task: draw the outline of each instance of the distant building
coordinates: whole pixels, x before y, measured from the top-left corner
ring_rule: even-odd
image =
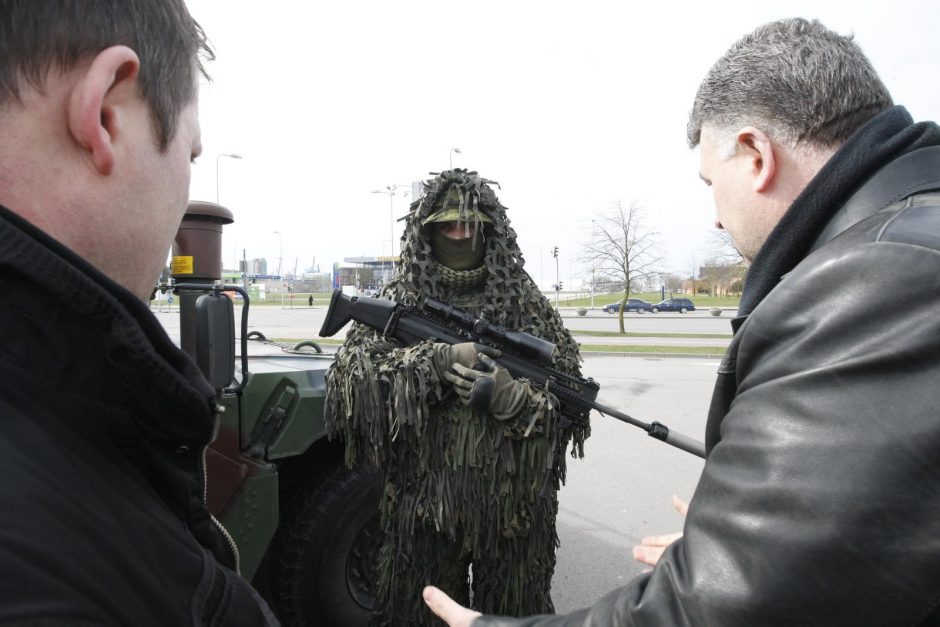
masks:
[[[683,291],[688,294],[706,293],[715,296],[725,296],[742,293],[743,285],[748,266],[743,262],[725,265],[701,266],[698,270],[698,274],[683,282],[682,287]]]
[[[252,275],[268,275],[267,267],[268,267],[266,258],[257,258],[249,260],[249,269],[248,273]]]
[[[265,258],[256,258],[245,261],[239,259],[239,273],[243,272],[250,276],[260,276],[267,275],[267,262]]]
[[[401,260],[396,256],[377,256],[373,257],[360,256],[358,257],[348,257],[343,260],[345,265],[338,267],[338,273],[334,271],[334,287],[338,288],[344,285],[356,285],[359,289],[368,290],[378,290],[393,277],[393,269]]]

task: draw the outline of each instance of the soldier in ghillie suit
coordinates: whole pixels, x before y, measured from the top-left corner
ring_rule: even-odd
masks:
[[[432,583],[469,605],[471,590],[467,569],[472,563],[472,605],[483,612],[510,615],[554,613],[549,591],[555,563],[557,491],[564,479],[566,446],[572,440],[572,456],[581,456],[590,427],[571,425],[561,416],[557,398],[524,379],[515,380],[475,344],[448,345],[427,340],[405,347],[383,338],[379,332],[355,323],[328,374],[326,417],[331,434],[345,438],[347,465],[377,464],[385,473],[385,487],[380,509],[385,538],[377,568],[375,626],[439,625],[421,599],[422,587]],[[403,239],[401,262],[395,278],[382,289],[381,297],[414,306],[431,296],[509,329],[531,333],[558,346],[552,366],[568,374],[579,375],[579,350],[559,317],[523,268],[522,256],[505,210],[486,181],[474,172],[458,169],[444,172],[425,183],[426,195],[412,204]],[[492,378],[495,390],[485,411],[481,413],[467,404],[477,378]]]

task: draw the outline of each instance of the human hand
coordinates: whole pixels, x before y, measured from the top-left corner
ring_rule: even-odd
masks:
[[[473,611],[458,604],[442,591],[433,586],[426,586],[423,591],[423,599],[430,609],[450,627],[470,627],[475,618],[481,616],[480,612]]]
[[[487,412],[500,420],[511,418],[520,412],[525,403],[527,395],[524,386],[513,378],[511,374],[486,354],[479,354],[480,360],[483,370],[471,369],[455,363],[449,373],[445,373],[444,377],[453,384],[455,390],[464,403],[481,412]]]
[[[442,342],[432,344],[433,362],[439,376],[444,376],[456,363],[468,368],[472,368],[480,362],[479,354],[482,353],[497,357],[501,354],[500,351],[484,345],[472,342],[467,342],[450,345]]]
[[[682,536],[681,532],[675,533],[653,536],[643,538],[640,544],[633,548],[633,558],[639,562],[647,564],[654,567],[667,547]],[[678,513],[684,517],[688,514],[688,503],[673,494],[672,500],[672,504]]]

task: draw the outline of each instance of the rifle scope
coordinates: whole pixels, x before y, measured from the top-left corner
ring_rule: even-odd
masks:
[[[552,343],[524,332],[510,331],[502,327],[491,324],[466,312],[431,298],[426,298],[423,305],[424,308],[435,313],[445,320],[453,320],[463,327],[482,337],[488,337],[503,343],[520,354],[534,359],[541,363],[550,364],[557,347]]]

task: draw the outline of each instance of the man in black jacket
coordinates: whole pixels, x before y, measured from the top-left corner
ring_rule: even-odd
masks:
[[[688,511],[683,537],[667,548],[654,569],[590,607],[565,616],[516,619],[481,617],[452,603],[433,587],[424,591],[427,603],[453,626],[592,625],[920,625],[940,622],[940,455],[940,226],[940,129],[933,123],[914,123],[903,107],[896,107],[857,44],[815,22],[792,18],[764,25],[738,42],[714,65],[699,89],[689,123],[689,144],[701,148],[701,178],[714,189],[718,226],[728,230],[742,254],[752,261],[731,343],[721,364],[706,427],[707,461]]]
[[[190,360],[174,346],[145,305],[188,202],[190,163],[200,152],[196,99],[202,57],[211,57],[203,34],[180,0],[89,0],[82,2],[0,1],[0,426],[0,625],[276,625],[267,606],[238,573],[235,546],[204,504],[204,451],[213,434],[219,409],[213,390]]]

